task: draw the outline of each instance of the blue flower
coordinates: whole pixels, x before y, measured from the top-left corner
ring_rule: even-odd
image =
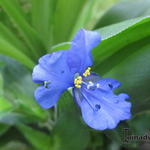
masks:
[[[41,85],[36,89],[35,94],[35,98],[42,107],[46,109],[53,107],[61,96],[61,94],[69,88],[72,87],[73,95],[74,99],[78,105],[80,107],[83,119],[90,127],[98,130],[111,129],[115,128],[120,121],[129,119],[131,116],[130,110],[131,108],[131,103],[125,100],[130,98],[127,94],[123,93],[117,95],[113,93],[113,90],[119,87],[120,83],[116,80],[108,78],[101,78],[96,74],[92,72],[90,66],[92,66],[93,62],[91,51],[96,46],[100,43],[101,39],[98,33],[93,31],[89,31],[81,29],[75,36],[71,44],[71,48],[68,50],[63,50],[49,54],[45,55],[39,59],[39,64],[34,67],[32,76],[35,83],[40,83]]]

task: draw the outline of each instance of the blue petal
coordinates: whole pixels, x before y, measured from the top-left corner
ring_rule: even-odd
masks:
[[[57,87],[46,88],[43,86],[38,87],[35,91],[35,98],[38,104],[40,104],[40,106],[46,109],[53,107],[56,103],[61,95],[64,91],[65,90],[60,89],[55,88]]]
[[[81,109],[83,120],[92,128],[99,130],[112,129],[116,127],[121,120],[126,120],[130,118],[131,116],[130,110],[131,108],[131,103],[125,100],[130,98],[129,97],[127,94],[123,93],[119,94],[120,95],[115,95],[112,91],[106,92],[98,88],[94,90],[89,90],[84,87],[85,88],[81,88],[78,92],[75,88],[73,93],[76,100]]]
[[[53,52],[55,53],[45,55],[39,59],[39,63],[38,65],[34,67],[32,75],[33,81],[37,83],[42,83],[40,82],[47,81],[54,82],[60,85],[57,86],[59,86],[63,85],[67,88],[71,86],[72,86],[73,82],[73,78],[74,76],[70,71],[68,67],[67,60],[66,62],[67,56],[67,51],[60,51],[58,52]]]
[[[71,72],[76,73],[83,73],[86,69],[88,67],[92,65],[93,64],[92,53],[91,55],[91,50],[99,44],[101,40],[100,36],[97,32],[93,31],[89,31],[87,30],[81,29],[75,36],[72,42],[71,48],[68,52],[68,64],[71,71]]]
[[[33,70],[32,76],[32,80],[36,83],[41,83],[45,81],[49,81],[50,79],[49,72],[48,72],[40,65],[36,65]]]
[[[66,59],[67,59],[67,51],[61,51],[57,52],[53,52],[55,53],[45,55],[39,59],[39,64],[34,67],[32,75],[33,81],[37,83],[42,83],[47,85],[41,86],[35,91],[35,98],[40,105],[44,108],[49,108],[53,106],[59,98],[62,92],[66,90],[68,88],[72,86],[73,86],[74,74],[71,73],[68,66]]]

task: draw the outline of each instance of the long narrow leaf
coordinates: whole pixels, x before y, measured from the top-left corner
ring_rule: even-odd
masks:
[[[119,50],[127,45],[144,38],[150,35],[150,27],[149,29],[150,23],[150,17],[144,17],[140,18],[127,21],[110,26],[103,28],[97,31],[101,34],[103,40],[101,44],[97,47],[95,48],[93,52],[95,59],[96,63],[95,63],[97,66],[103,61],[110,56],[115,53]]]
[[[84,5],[86,1],[84,0],[57,0],[56,11],[55,10],[54,21],[54,27],[53,31],[54,37],[53,44],[60,43],[58,42],[63,42],[69,40],[72,29],[75,23],[78,16],[79,16],[83,6]]]
[[[25,65],[29,68],[32,69],[34,65],[34,64],[31,59],[30,59],[24,54],[16,48],[9,43],[4,40],[5,39],[0,38],[0,46],[1,44],[0,49],[0,53],[5,55],[8,56],[9,56],[15,59],[21,63]]]
[[[33,0],[31,1],[32,3],[32,24],[37,31],[41,36],[45,44],[47,45],[47,43],[48,43],[50,39],[49,39],[51,32],[50,34],[52,22],[52,16],[54,4],[54,0]]]
[[[85,27],[87,22],[88,22],[89,19],[90,21],[90,17],[89,17],[91,13],[91,11],[94,5],[97,0],[91,0],[93,1],[89,0],[88,0],[84,6],[84,7],[81,12],[77,19],[77,20],[73,28],[72,35],[71,33],[71,38],[69,39],[72,39],[74,35],[77,31],[78,30],[81,28]]]
[[[38,51],[44,50],[44,47],[39,37],[33,29],[28,23],[24,16],[23,16],[21,12],[20,14],[19,8],[18,10],[14,2],[14,1],[5,0],[1,0],[0,3],[0,4],[4,10],[5,10],[8,15],[16,25],[24,39],[30,48],[32,53],[36,56],[38,57],[38,53],[35,51],[40,50]]]
[[[16,47],[26,54],[29,54],[30,51],[24,44],[21,40],[17,38],[18,37],[14,35],[12,31],[11,33],[11,30],[6,26],[2,23],[0,23],[0,31],[1,31],[0,35]]]

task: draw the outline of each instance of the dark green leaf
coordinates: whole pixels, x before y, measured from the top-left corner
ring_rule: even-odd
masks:
[[[9,125],[4,124],[0,124],[0,136],[1,136],[9,129]]]
[[[133,105],[132,110],[134,113],[143,110],[149,109],[150,105],[150,95],[149,91],[150,87],[150,72],[149,68],[150,64],[150,44],[148,44],[149,39],[150,40],[150,36],[146,38],[123,48],[118,52],[110,57],[101,64],[100,67],[99,71],[103,73],[104,70],[105,76],[114,78],[118,80],[123,83],[122,90],[120,91],[124,92],[123,88],[127,90],[126,91],[131,97],[132,103]]]
[[[132,119],[128,121],[129,126],[130,128],[130,132],[131,130],[132,134],[136,135],[140,135],[143,136],[144,134],[148,134],[150,132],[149,129],[150,129],[149,127],[150,115],[150,111],[148,110],[149,111],[145,111],[138,113],[134,116],[133,117]]]
[[[39,105],[36,102],[33,95],[34,95],[34,91],[36,87],[36,85],[32,82],[31,73],[24,67],[15,61],[6,57],[2,57],[1,55],[0,59],[7,64],[3,67],[2,74],[4,78],[4,94],[14,105],[18,112],[22,113],[20,114],[29,115],[27,116],[33,117],[33,121],[37,119],[46,120],[47,118],[47,113],[45,110],[41,109]]]
[[[52,150],[50,149],[54,150],[52,148],[51,139],[50,135],[48,135],[45,133],[34,129],[22,124],[21,123],[18,127],[18,128],[20,131],[21,132],[22,132],[26,139],[38,150]]]
[[[99,21],[95,27],[96,28],[98,28],[109,25],[126,20],[134,18],[139,17],[150,15],[150,0],[143,0],[145,1],[141,0],[125,0],[127,1],[123,1],[113,6],[109,11],[104,14],[104,15]]]
[[[84,150],[86,147],[88,143],[89,139],[89,134],[86,126],[82,124],[81,120],[79,119],[80,115],[79,110],[78,110],[76,105],[73,103],[73,99],[70,94],[66,92],[62,97],[58,106],[59,106],[59,117],[56,125],[53,132],[53,137],[54,135],[57,145],[57,150],[61,149],[62,150]]]

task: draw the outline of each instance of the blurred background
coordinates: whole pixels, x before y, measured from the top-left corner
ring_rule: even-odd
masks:
[[[0,150],[150,150],[150,133],[150,42],[150,0],[0,0]],[[132,117],[129,121],[120,122],[119,126],[113,130],[98,131],[88,128],[82,120],[79,108],[74,104],[73,99],[68,92],[64,93],[60,99],[56,107],[48,110],[42,109],[36,102],[33,96],[36,86],[32,81],[31,75],[33,67],[37,62],[39,57],[47,53],[69,48],[69,42],[73,36],[81,27],[90,30],[96,30],[102,37],[102,41],[100,45],[93,50],[93,54],[95,63],[94,67],[92,68],[94,72],[98,72],[102,77],[108,77],[116,79],[122,82],[122,86],[119,91],[127,93],[131,96],[132,108]],[[127,135],[146,136],[147,138],[131,140],[127,139]],[[125,127],[129,132],[125,133]]]

